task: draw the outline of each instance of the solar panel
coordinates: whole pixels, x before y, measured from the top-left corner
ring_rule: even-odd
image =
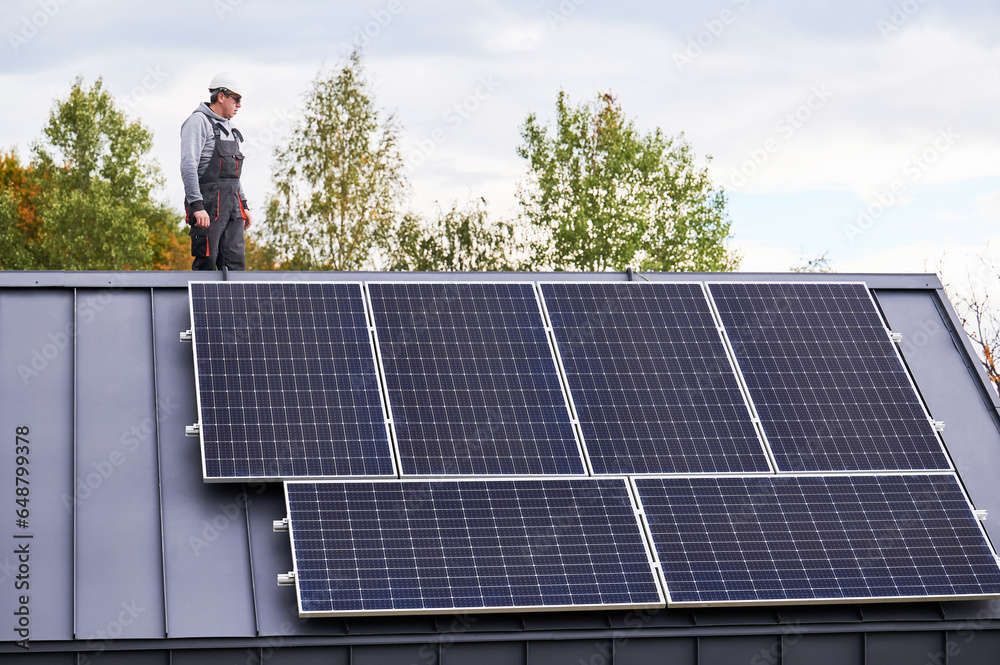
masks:
[[[190,293],[204,479],[221,481],[266,480],[298,477],[386,476],[395,474],[361,284],[311,283],[191,282]]]
[[[663,607],[664,601],[626,481],[619,478],[506,479],[313,483],[291,482],[285,485],[300,616],[474,612],[485,611]]]
[[[402,472],[411,475],[493,474],[498,475],[572,474],[586,472],[535,292],[532,284],[404,283],[369,283],[368,287]]]
[[[583,435],[583,440],[594,474],[769,472],[771,468],[702,287],[697,283],[547,283],[540,286]]]
[[[954,475],[912,475],[797,476],[694,478],[635,478],[635,484],[667,590],[668,605],[770,604],[775,603],[977,598],[1000,596],[1000,569]]]
[[[712,283],[709,287],[780,471],[930,470],[951,468],[941,444],[907,374],[865,285],[854,283]]]

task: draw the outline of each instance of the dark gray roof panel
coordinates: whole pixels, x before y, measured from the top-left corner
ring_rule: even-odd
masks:
[[[0,290],[0,412],[5,445],[0,446],[0,492],[5,510],[5,533],[31,534],[29,580],[17,580],[19,562],[8,534],[0,553],[0,608],[6,618],[14,616],[16,600],[27,590],[32,613],[36,619],[30,628],[33,639],[66,640],[73,638],[73,500],[85,498],[91,490],[84,485],[73,491],[73,382],[74,350],[72,341],[74,296],[72,290],[48,289],[31,291]],[[16,427],[28,427],[29,457],[28,529],[20,530],[13,524],[15,503]],[[13,621],[0,621],[0,640],[17,640]]]
[[[942,435],[953,462],[976,508],[989,510],[989,516],[984,525],[994,544],[1000,544],[1000,492],[995,491],[1000,485],[1000,435],[995,414],[991,413],[993,396],[984,392],[975,361],[957,351],[962,348],[962,340],[955,336],[956,330],[935,292],[889,290],[875,292],[891,329],[903,335],[900,349],[933,419],[946,423]]]
[[[187,292],[177,289],[158,289],[153,292],[156,366],[157,412],[164,541],[165,590],[168,634],[172,637],[238,637],[256,635],[248,542],[246,507],[256,488],[239,485],[206,485],[201,478],[201,455],[197,438],[185,436],[185,426],[197,422],[194,394],[194,373],[191,343],[179,342],[179,333],[190,325]],[[193,611],[191,598],[199,598],[197,611]]]
[[[78,502],[76,513],[76,636],[85,640],[102,639],[101,635],[126,638],[165,637],[159,489],[152,338],[151,291],[139,289],[118,291],[82,289],[77,292],[76,461],[77,479],[94,488],[86,499]]]

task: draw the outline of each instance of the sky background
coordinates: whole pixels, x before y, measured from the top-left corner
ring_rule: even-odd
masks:
[[[984,0],[812,0],[712,0],[701,2],[406,0],[277,3],[260,0],[186,0],[152,3],[115,0],[4,0],[0,12],[0,91],[0,147],[27,158],[55,100],[66,96],[77,75],[89,86],[100,76],[128,113],[154,131],[154,150],[167,182],[159,196],[180,210],[183,194],[178,168],[180,124],[207,94],[207,83],[218,71],[231,71],[245,83],[245,102],[234,122],[247,138],[244,183],[252,208],[260,211],[270,190],[271,150],[282,143],[310,84],[323,67],[336,68],[355,45],[361,45],[379,108],[396,115],[412,190],[411,208],[422,212],[483,196],[494,216],[516,215],[516,187],[526,165],[517,155],[521,125],[529,112],[550,124],[560,89],[576,104],[610,91],[640,130],[684,135],[717,184],[726,190],[734,240],[745,271],[783,271],[825,255],[835,271],[854,272],[944,272],[945,282],[984,281],[978,255],[1000,264],[1000,3]]]

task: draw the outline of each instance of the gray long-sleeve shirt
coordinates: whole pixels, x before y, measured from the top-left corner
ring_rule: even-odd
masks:
[[[210,118],[223,126],[230,132],[228,138],[224,131],[220,136],[220,140],[237,140],[232,135],[232,127],[230,121],[216,114],[207,103],[202,102],[181,126],[181,146],[180,169],[185,192],[185,202],[189,204],[203,199],[199,184],[199,178],[205,171],[211,158],[215,145],[215,137]],[[245,202],[246,198],[241,183],[239,191],[240,198]]]

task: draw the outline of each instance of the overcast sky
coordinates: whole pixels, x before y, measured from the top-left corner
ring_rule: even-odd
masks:
[[[167,181],[161,197],[179,209],[183,198],[178,168],[179,125],[206,95],[207,82],[219,71],[231,71],[245,82],[245,104],[234,122],[248,139],[244,184],[252,206],[260,211],[269,189],[271,159],[310,84],[322,67],[336,67],[355,44],[361,44],[380,107],[394,114],[401,126],[415,209],[425,211],[483,195],[497,216],[516,213],[515,187],[526,166],[516,154],[520,126],[529,111],[550,123],[560,88],[577,104],[611,91],[640,129],[684,135],[718,184],[726,189],[735,247],[743,254],[743,270],[786,270],[824,253],[838,271],[934,272],[942,258],[959,266],[963,257],[1000,248],[1000,8],[993,0],[798,0],[712,0],[704,2],[397,0],[341,2],[266,2],[262,0],[186,0],[150,3],[118,0],[3,0],[0,53],[0,147],[27,157],[55,99],[64,97],[78,74],[89,86],[99,76],[128,112],[155,132],[154,152]]]

